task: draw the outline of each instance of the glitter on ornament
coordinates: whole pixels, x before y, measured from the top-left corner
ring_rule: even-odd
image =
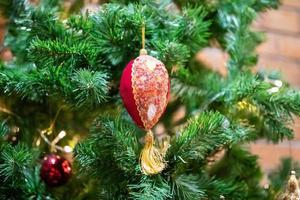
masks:
[[[144,129],[148,130],[154,126],[158,121],[161,116],[165,110],[168,101],[169,85],[169,80],[168,73],[163,63],[153,57],[146,55],[142,55],[135,59],[132,65],[132,72],[131,76],[132,82],[132,88],[135,101],[140,117],[143,123]]]
[[[60,156],[54,154],[50,154],[50,155],[45,156],[43,160],[40,172],[41,179],[49,186],[53,187],[60,186],[64,184],[68,181],[71,176],[72,172],[71,165],[66,159]]]

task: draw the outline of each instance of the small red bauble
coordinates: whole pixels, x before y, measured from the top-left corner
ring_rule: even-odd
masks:
[[[138,126],[146,130],[150,130],[158,121],[161,116],[164,112],[166,108],[168,101],[170,88],[169,83],[169,78],[168,73],[163,63],[155,58],[151,56],[147,55],[141,55],[133,60],[129,62],[123,72],[120,83],[120,94],[124,104],[127,110],[131,117],[135,122]]]
[[[68,161],[64,158],[58,155],[52,154],[45,156],[43,160],[40,172],[41,179],[49,186],[55,187],[56,186],[60,186],[66,183],[69,179],[71,175],[72,171],[70,162]]]

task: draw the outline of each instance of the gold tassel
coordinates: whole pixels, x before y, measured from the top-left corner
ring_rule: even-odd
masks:
[[[148,131],[146,136],[145,137],[145,145],[140,155],[140,163],[142,171],[145,175],[151,175],[160,173],[165,167],[166,165],[163,154],[161,153],[159,149],[154,146],[154,136],[151,130],[149,131]]]

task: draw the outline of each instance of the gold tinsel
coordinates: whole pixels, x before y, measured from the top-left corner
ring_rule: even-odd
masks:
[[[239,101],[237,104],[239,110],[242,111],[246,111],[252,113],[258,113],[259,111],[259,109],[257,107],[246,100],[241,100],[243,101]]]

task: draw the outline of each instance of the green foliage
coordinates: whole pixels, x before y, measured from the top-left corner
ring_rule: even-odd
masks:
[[[87,70],[79,70],[81,71],[77,71],[74,75],[73,81],[74,81],[76,89],[74,91],[76,95],[75,100],[77,102],[77,106],[81,107],[83,105],[87,105],[92,104],[92,106],[96,106],[106,100],[106,96],[108,91],[108,84],[106,80],[108,79],[106,74],[103,74],[99,72],[94,72],[94,73]]]
[[[203,162],[206,157],[211,153],[216,150],[222,147],[231,143],[236,142],[235,140],[240,139],[247,136],[247,134],[242,132],[236,132],[227,125],[227,119],[219,113],[208,112],[210,113],[203,113],[198,117],[196,117],[190,121],[188,126],[184,128],[180,136],[180,137],[175,137],[168,152],[170,158],[180,165],[186,165],[186,163],[199,162],[199,163]],[[235,137],[231,137],[233,132],[235,132]]]
[[[244,184],[243,191],[244,199],[265,199],[266,192],[259,186],[261,177],[262,177],[262,173],[258,165],[257,160],[257,156],[252,155],[247,151],[243,149],[238,146],[233,146],[228,149],[223,159],[219,161],[217,165],[211,169],[210,173],[215,175],[219,177],[219,176],[226,180],[233,180],[235,186],[239,183]]]
[[[46,199],[52,199],[51,194],[47,194],[45,187],[45,185],[41,183],[40,176],[40,165],[35,163],[33,164],[36,166],[32,166],[34,160],[36,156],[36,154],[23,144],[18,144],[17,146],[13,146],[9,144],[1,145],[0,164],[0,177],[2,184],[0,187],[0,198],[3,199],[35,199],[39,200]]]
[[[279,4],[280,4],[280,0],[255,0],[253,4],[254,5],[254,9],[257,11],[261,11],[269,8],[278,8]]]
[[[176,68],[183,68],[188,61],[191,55],[190,56],[190,51],[188,47],[185,45],[180,43],[174,42],[160,42],[162,41],[156,42],[154,41],[153,45],[155,50],[156,49],[159,52],[164,52],[164,54],[162,54],[158,55],[159,60],[161,60],[164,64],[165,62],[167,66],[172,67],[176,66]]]
[[[31,169],[26,170],[24,174],[25,176],[25,184],[23,185],[25,192],[24,199],[35,199],[39,200],[46,199],[54,199],[51,194],[47,194],[46,188],[44,184],[41,182],[40,175],[40,166],[36,166],[34,167],[29,168]]]
[[[111,1],[102,5],[99,12],[82,14],[74,13],[65,20],[61,19],[63,8],[62,0],[42,0],[36,7],[25,0],[0,1],[0,11],[9,21],[4,45],[9,47],[14,55],[14,60],[0,64],[0,108],[2,103],[12,109],[12,115],[2,114],[0,120],[0,181],[4,183],[0,187],[0,199],[103,199],[168,200],[219,199],[221,195],[233,200],[248,199],[272,199],[282,183],[280,181],[286,174],[272,175],[274,181],[279,183],[268,191],[264,190],[259,183],[262,174],[257,162],[257,158],[244,149],[243,144],[262,137],[274,142],[292,137],[291,123],[294,115],[300,116],[300,93],[290,88],[285,82],[276,93],[269,90],[275,86],[266,80],[267,75],[251,73],[251,68],[257,64],[256,46],[263,40],[261,33],[252,30],[251,25],[259,13],[278,6],[279,0],[200,0],[187,0],[137,1],[133,0]],[[129,61],[138,56],[141,45],[141,25],[146,24],[146,47],[149,54],[161,60],[170,72],[172,100],[160,122],[171,138],[170,146],[166,154],[167,167],[159,175],[147,176],[142,174],[139,164],[139,156],[142,144],[143,131],[137,128],[125,113],[118,94],[119,82],[122,70]],[[42,144],[36,149],[39,132],[49,126],[50,122],[57,110],[61,107],[65,108],[56,122],[53,136],[58,131],[64,129],[69,133],[60,143],[64,145],[79,133],[81,141],[74,148],[74,175],[66,187],[51,189],[40,180],[39,172],[41,152],[48,152],[47,144]],[[218,47],[229,54],[228,75],[223,76],[197,60],[198,51],[211,46]],[[18,143],[15,147],[9,144],[9,137],[14,127],[19,127]],[[186,112],[183,118],[175,122],[173,117],[179,108],[184,108]],[[226,153],[218,160],[212,163],[208,161],[222,150]],[[77,12],[83,1],[76,1],[70,10]],[[173,2],[177,5],[178,9],[172,10]],[[279,77],[267,76],[273,80]]]
[[[19,177],[22,178],[23,174],[24,176],[23,168],[27,166],[31,161],[31,154],[24,146],[20,145],[16,147],[15,148],[11,146],[4,147],[4,151],[1,152],[1,158],[2,162],[0,165],[0,176],[4,177],[4,182],[10,182],[15,183],[15,181],[19,181],[21,179],[16,179],[15,177]]]
[[[162,200],[171,198],[170,193],[170,186],[163,180],[158,176],[158,177],[153,178],[143,177],[140,183],[133,185],[129,185],[129,189],[131,190],[130,194],[132,199],[137,200],[146,200],[153,199]]]
[[[227,137],[222,138],[221,129],[228,131],[234,131],[229,128],[222,128],[225,118],[218,113],[206,113],[193,121],[185,128],[176,141],[172,142],[167,157],[168,167],[161,175],[151,176],[144,176],[140,171],[138,159],[139,146],[137,140],[137,129],[129,122],[120,118],[115,119],[105,118],[100,118],[94,122],[91,131],[91,137],[85,141],[78,144],[75,150],[76,159],[81,168],[81,173],[94,177],[99,177],[98,181],[98,191],[104,199],[114,196],[117,199],[127,198],[134,199],[169,199],[173,198],[178,199],[209,197],[217,199],[223,189],[226,192],[222,194],[238,193],[237,188],[230,183],[210,177],[206,174],[199,171],[199,166],[205,166],[204,156],[212,152],[212,150],[228,144],[238,138]],[[241,133],[235,132],[235,134],[241,134],[237,137],[242,140],[245,135]],[[214,144],[213,137],[216,141],[219,136],[220,144]],[[192,159],[194,162],[194,168],[190,164]],[[201,126],[207,127],[201,130]],[[205,140],[197,140],[202,137]]]
[[[236,127],[227,124],[227,119],[219,113],[211,113],[203,113],[189,122],[189,125],[184,128],[182,133],[171,142],[171,146],[168,151],[168,160],[169,170],[173,173],[172,177],[176,177],[173,184],[176,189],[174,195],[176,198],[183,199],[190,199],[187,197],[192,197],[197,199],[207,197],[214,199],[218,199],[221,194],[230,196],[230,193],[235,193],[234,195],[236,199],[243,198],[238,193],[239,189],[226,178],[226,181],[219,179],[215,179],[203,173],[199,173],[199,166],[206,166],[207,163],[206,158],[222,148],[225,148],[238,141],[235,140],[243,141],[247,136],[247,130],[240,130]],[[192,172],[195,174],[188,174]]]
[[[196,8],[192,8],[188,7],[183,9],[183,13],[184,21],[179,22],[181,23],[185,23],[189,22],[189,24],[184,25],[185,29],[181,32],[177,33],[185,42],[186,45],[189,45],[189,47],[193,53],[197,53],[201,48],[202,47],[206,45],[208,41],[207,40],[210,35],[208,31],[210,25],[210,21],[204,20],[207,14],[202,7]]]
[[[91,130],[92,136],[87,140],[76,146],[75,153],[76,159],[81,167],[82,173],[100,177],[98,191],[102,190],[110,195],[116,197],[126,191],[123,187],[127,179],[135,178],[134,175],[138,166],[138,144],[134,134],[135,131],[132,125],[127,123],[122,123],[119,118],[113,121],[108,118],[100,118],[94,122]],[[115,184],[117,180],[118,184]]]
[[[174,1],[178,6],[182,7],[183,6],[194,5],[192,6],[199,5],[204,5],[209,6],[214,3],[212,2],[214,1],[206,0],[176,0]]]
[[[226,0],[224,1],[220,1],[221,6],[217,13],[218,18],[218,22],[221,28],[225,31],[220,40],[224,45],[226,50],[230,56],[230,61],[229,59],[228,66],[230,75],[234,76],[239,75],[240,72],[247,71],[251,67],[255,66],[257,62],[257,56],[255,52],[256,46],[262,41],[262,37],[260,33],[252,31],[250,27],[257,14],[257,11],[262,11],[266,9],[278,6],[279,2],[278,0],[263,1],[259,0],[250,0],[246,2],[242,0]]]
[[[91,47],[87,44],[82,43],[74,44],[74,41],[66,41],[63,43],[60,41],[41,41],[40,38],[32,41],[30,49],[29,50],[33,53],[28,56],[32,58],[28,58],[34,60],[38,57],[40,58],[36,63],[38,67],[57,66],[62,65],[69,66],[74,66],[74,68],[86,68],[93,65],[90,63],[95,55],[93,55],[94,51],[91,51]],[[45,63],[48,65],[41,65]]]
[[[205,193],[199,184],[200,180],[199,176],[182,174],[183,175],[178,176],[174,181],[174,189],[176,189],[177,196],[181,197],[178,199],[187,199],[194,200],[201,198],[205,197]]]
[[[2,122],[0,125],[0,136],[4,136],[4,135],[8,134],[9,130],[9,128],[6,122]]]

